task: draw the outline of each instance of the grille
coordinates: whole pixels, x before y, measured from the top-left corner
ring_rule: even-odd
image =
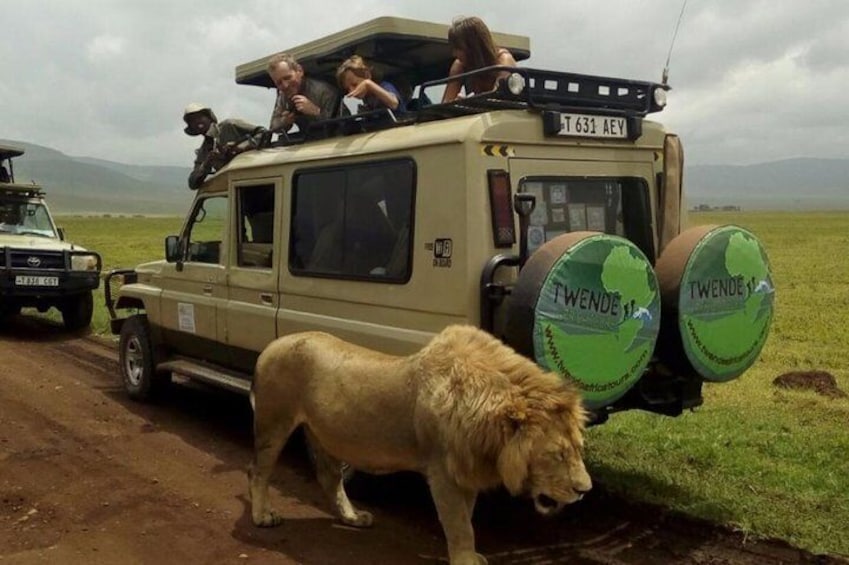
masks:
[[[17,251],[12,251],[0,258],[0,262],[4,267],[7,257],[10,261],[11,268],[30,269],[65,269],[65,264],[64,257],[62,252],[49,252],[39,251],[35,252]]]

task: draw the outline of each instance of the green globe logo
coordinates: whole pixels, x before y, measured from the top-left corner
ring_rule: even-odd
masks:
[[[616,401],[639,379],[651,358],[659,330],[660,314],[660,300],[657,281],[653,269],[641,251],[628,240],[616,236],[596,234],[577,242],[555,261],[543,282],[535,309],[533,334],[534,352],[538,363],[549,370],[571,377],[582,390],[585,404],[590,408],[598,408]]]
[[[773,315],[774,287],[766,254],[757,238],[749,232],[736,226],[723,226],[706,234],[690,255],[682,277],[678,300],[679,328],[687,357],[701,376],[710,381],[725,381],[735,378],[752,365],[765,343]]]

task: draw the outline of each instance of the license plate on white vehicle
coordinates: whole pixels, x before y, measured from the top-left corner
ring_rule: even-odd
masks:
[[[57,287],[59,283],[58,277],[48,276],[15,276],[15,284],[18,286],[34,286]]]
[[[556,135],[565,136],[572,136],[602,138],[628,139],[628,126],[626,118],[620,117],[567,113],[560,113],[560,128]]]

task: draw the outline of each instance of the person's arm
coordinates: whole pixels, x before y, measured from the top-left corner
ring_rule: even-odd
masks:
[[[459,80],[454,80],[449,82],[448,82],[442,98],[442,103],[450,102],[458,98],[462,87],[462,82]],[[459,60],[455,59],[450,68],[449,73],[449,78],[460,74],[464,72],[463,64]]]
[[[506,49],[501,49],[498,54],[496,64],[500,66],[510,66],[514,67],[517,66],[517,62],[510,52]],[[503,78],[506,78],[511,74],[507,71],[501,71],[498,75],[495,87],[497,87],[497,81]]]
[[[200,148],[196,151],[196,158],[194,164],[193,169],[188,178],[188,185],[190,189],[195,190],[201,185],[211,170],[211,166],[209,163],[209,158],[212,151],[212,146],[211,139],[205,138],[203,143]]]
[[[287,100],[284,94],[278,93],[275,103],[270,122],[269,129],[274,132],[285,131],[291,128],[294,121],[294,117],[291,112],[287,110]]]
[[[394,86],[387,82],[382,85],[377,83],[370,79],[365,79],[348,95],[357,98],[362,99],[370,94],[376,97],[382,106],[386,107],[393,110],[397,110],[400,103],[400,96]]]

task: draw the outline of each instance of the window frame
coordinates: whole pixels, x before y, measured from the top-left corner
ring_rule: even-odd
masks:
[[[234,185],[233,198],[236,206],[235,229],[235,266],[244,269],[257,269],[270,270],[273,266],[273,249],[276,229],[275,212],[277,205],[277,185],[273,182],[254,183],[242,183]],[[244,194],[253,191],[258,192],[262,190],[269,190],[271,198],[271,206],[269,210],[265,210],[261,213],[270,214],[271,222],[270,240],[259,242],[255,240],[255,228],[251,225],[251,232],[254,239],[250,241],[243,240],[243,235],[247,233],[245,224],[247,216],[244,212]],[[245,243],[249,244],[267,246],[268,254],[268,259],[261,264],[246,262],[244,258]]]

